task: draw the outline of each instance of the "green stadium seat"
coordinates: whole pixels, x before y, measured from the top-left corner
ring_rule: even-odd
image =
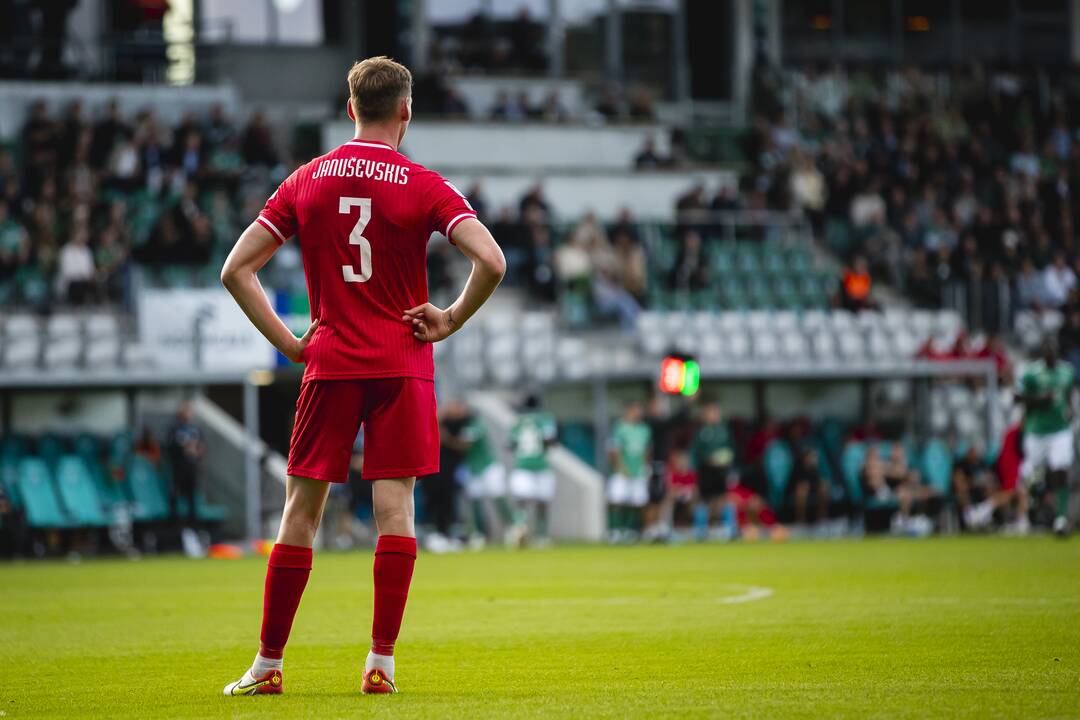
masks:
[[[780,275],[787,272],[785,258],[781,251],[778,249],[767,249],[763,256],[764,260],[763,265],[765,272],[771,275]]]
[[[102,508],[100,500],[84,459],[77,455],[65,455],[60,458],[57,465],[56,482],[61,502],[68,516],[78,525],[103,527],[110,524]]]
[[[736,268],[740,273],[749,274],[757,274],[762,272],[762,259],[759,251],[747,249],[746,247],[741,247],[736,257]]]
[[[763,462],[769,489],[769,503],[775,509],[780,509],[784,503],[785,494],[794,466],[794,458],[790,448],[785,441],[777,439],[769,443],[764,453]]]
[[[48,464],[41,457],[25,457],[18,464],[18,489],[27,523],[31,527],[65,529],[74,526],[64,514],[50,478],[51,473]]]
[[[146,458],[137,455],[131,457],[128,472],[128,483],[134,504],[133,515],[137,522],[153,522],[167,519],[170,514],[168,499],[155,469]]]
[[[758,273],[751,276],[747,282],[747,290],[749,302],[752,308],[757,309],[772,309],[775,305],[769,282],[762,274]]]
[[[711,254],[711,264],[716,275],[725,275],[735,272],[735,260],[733,254],[725,246],[721,245]]]

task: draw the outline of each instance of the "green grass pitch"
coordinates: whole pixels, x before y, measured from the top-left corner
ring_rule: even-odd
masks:
[[[950,538],[933,540],[656,547],[570,547],[528,552],[491,551],[451,556],[421,555],[397,653],[399,695],[366,697],[357,692],[370,623],[370,554],[319,553],[286,656],[284,697],[224,698],[219,691],[247,667],[256,649],[264,560],[214,561],[162,559],[0,564],[0,714],[6,718],[58,717],[157,718],[531,718],[718,717],[729,718],[1080,717],[1080,540]]]

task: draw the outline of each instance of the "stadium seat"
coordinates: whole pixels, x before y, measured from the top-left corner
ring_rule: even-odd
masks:
[[[861,506],[863,502],[863,494],[861,482],[861,475],[866,459],[866,445],[859,442],[850,442],[844,447],[841,457],[841,474],[849,499],[853,506]]]
[[[223,506],[208,503],[205,498],[201,493],[196,493],[196,517],[199,521],[207,523],[223,523],[227,518],[229,513],[227,508]],[[186,498],[177,498],[177,512],[183,518],[188,512],[188,502]]]
[[[935,438],[927,442],[922,455],[921,467],[924,482],[944,497],[949,497],[951,489],[951,478],[953,462],[952,455],[943,441]]]
[[[76,455],[65,455],[58,460],[56,475],[56,482],[61,502],[68,516],[77,525],[104,527],[109,524],[84,459]]]
[[[769,489],[769,503],[773,508],[778,510],[782,507],[787,487],[794,465],[794,459],[790,448],[785,441],[778,439],[769,443],[764,453],[763,462]]]
[[[18,486],[19,470],[19,458],[0,456],[0,484],[12,505],[17,510],[21,509],[21,503]]]
[[[75,366],[79,362],[82,352],[82,335],[81,324],[78,317],[70,314],[57,314],[50,317],[46,326],[46,341],[43,357],[44,366],[51,369],[69,368]]]
[[[37,442],[37,455],[43,459],[48,465],[51,471],[55,471],[56,465],[61,455],[65,454],[65,441],[61,437],[51,434],[45,434],[40,437]]]
[[[128,482],[134,503],[133,508],[133,514],[136,521],[143,522],[153,522],[167,519],[170,514],[169,502],[155,469],[146,458],[136,455],[131,458],[128,473]]]
[[[18,464],[18,491],[28,526],[35,528],[66,529],[72,527],[73,523],[64,514],[50,478],[51,473],[49,467],[43,459],[38,457],[25,457]]]

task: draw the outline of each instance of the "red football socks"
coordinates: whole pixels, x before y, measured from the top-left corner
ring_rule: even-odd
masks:
[[[264,589],[264,605],[259,654],[268,659],[281,659],[288,639],[295,615],[312,567],[312,548],[275,543],[269,557]]]
[[[415,538],[395,535],[380,535],[375,549],[374,570],[374,604],[372,634],[372,651],[379,655],[393,655],[394,645],[399,633],[416,557],[417,547]]]

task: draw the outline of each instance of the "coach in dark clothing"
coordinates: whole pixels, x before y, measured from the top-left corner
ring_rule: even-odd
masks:
[[[440,471],[436,474],[425,478],[421,486],[424,496],[427,519],[433,523],[438,533],[448,538],[451,536],[457,508],[457,485],[456,474],[468,445],[463,435],[464,429],[470,420],[468,410],[464,404],[457,400],[448,402],[441,414],[440,423]]]
[[[180,522],[178,502],[181,497],[186,498],[188,503],[187,520],[189,525],[196,525],[196,502],[197,474],[204,452],[205,447],[201,430],[194,422],[194,410],[190,401],[183,401],[177,413],[177,418],[169,433],[169,452],[172,474],[171,510],[174,521]]]

